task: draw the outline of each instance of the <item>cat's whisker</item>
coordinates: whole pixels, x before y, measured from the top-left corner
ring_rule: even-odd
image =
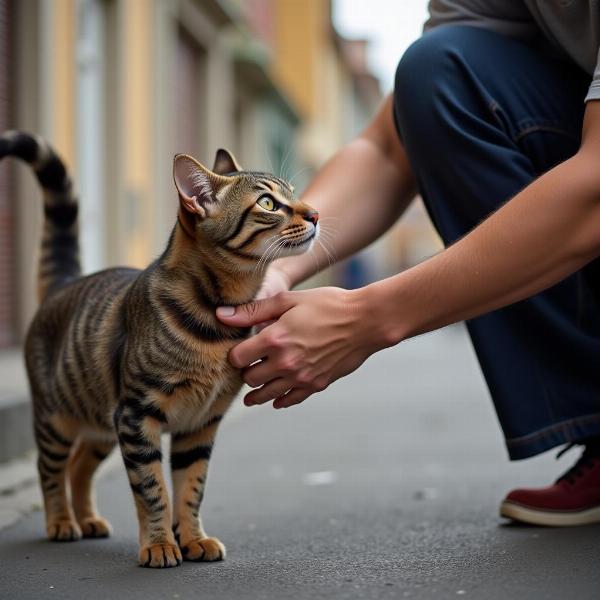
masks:
[[[280,178],[287,179],[285,175],[285,168],[288,158],[290,155],[292,148],[292,141],[288,139],[288,146],[284,159],[281,164],[280,167]]]
[[[314,245],[310,248],[309,252],[313,259],[315,263],[316,272],[320,272],[320,265],[317,254],[316,253],[314,249]]]
[[[335,262],[335,258],[333,253],[332,252],[325,243],[324,240],[319,239],[316,241],[320,244],[324,251],[327,257],[328,261],[328,266],[330,266]]]
[[[275,250],[273,254],[272,260],[269,262],[275,262],[273,261],[277,260],[278,256],[284,248],[285,246],[285,239],[283,239],[279,245]]]
[[[338,230],[329,226],[325,225],[319,225],[319,234],[324,236],[329,237],[337,236],[339,232]]]
[[[325,242],[329,245],[333,245],[334,241],[334,237],[331,235],[327,233],[320,235],[318,239]]]
[[[327,267],[331,267],[334,262],[335,262],[328,252],[329,251],[325,250],[325,255],[327,259]],[[323,247],[322,243],[321,246]]]
[[[334,243],[336,235],[327,231],[323,231],[325,232],[321,232],[321,234],[318,239],[321,239],[334,247]]]
[[[279,238],[280,238],[280,234],[278,234],[269,237],[267,241],[273,238],[277,238],[272,242],[271,242],[267,248],[263,253],[261,257],[255,266],[254,271],[260,273],[261,271],[261,263],[268,261],[268,256],[271,248],[277,243]]]
[[[324,237],[327,239],[332,239],[338,232],[327,227],[323,227],[319,229],[319,237]]]
[[[337,233],[338,231],[339,230],[332,228],[334,227],[327,222],[331,219],[327,218],[321,218],[319,221],[319,228],[328,231]]]
[[[284,248],[285,246],[285,240],[282,241],[282,242],[276,250],[276,251],[274,254],[272,262],[273,262],[279,258],[279,256]]]
[[[272,243],[269,246],[259,261],[258,266],[259,264],[258,272],[262,273],[273,260],[271,257],[273,256],[280,244],[284,244],[286,239],[278,235],[276,240]]]
[[[339,233],[339,230],[331,224],[327,222],[323,219],[322,218],[319,222],[319,228],[320,230],[324,230],[327,232],[335,233]]]
[[[266,145],[264,145],[263,148],[263,152],[269,164],[270,172],[274,172],[274,169],[272,160],[270,154]]]
[[[306,167],[298,170],[295,174],[288,178],[289,182],[293,184],[294,184],[295,179],[307,171],[312,167]]]
[[[281,240],[277,240],[275,244],[269,247],[268,251],[265,253],[257,265],[257,271],[259,275],[262,275],[268,267],[272,261],[271,258],[274,254]]]

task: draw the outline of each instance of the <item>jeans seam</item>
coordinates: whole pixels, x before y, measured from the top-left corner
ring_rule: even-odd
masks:
[[[578,140],[578,136],[558,127],[542,125],[536,125],[527,127],[517,132],[513,137],[514,143],[519,141],[529,134],[541,131],[560,134],[564,135],[574,140]]]
[[[508,119],[503,119],[499,113],[502,112],[502,108],[496,100],[492,98],[489,103],[488,107],[492,115],[497,122],[499,127],[503,130],[505,130],[510,139],[514,142],[515,134],[513,133],[513,129],[512,125]]]
[[[530,125],[521,128],[520,124],[524,121],[544,121],[544,119],[529,117],[525,119],[521,119],[517,126],[513,127],[509,120],[503,120],[497,112],[502,111],[502,107],[497,100],[491,98],[488,107],[494,117],[504,129],[508,129],[508,133],[513,143],[517,143],[528,135],[541,131],[563,135],[577,141],[580,138],[575,134],[556,125],[550,124],[538,123],[534,125]]]
[[[572,431],[571,429],[573,425],[600,422],[600,414],[594,414],[574,418],[562,421],[562,422],[549,426],[527,435],[514,438],[507,438],[506,441],[507,446],[517,446],[527,444],[538,440],[553,432],[559,431],[563,431],[569,435]]]

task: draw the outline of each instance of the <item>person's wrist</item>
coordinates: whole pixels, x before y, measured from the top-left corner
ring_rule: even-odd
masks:
[[[390,295],[390,289],[382,282],[377,282],[353,291],[356,295],[356,301],[359,308],[360,318],[367,328],[374,344],[380,349],[396,345],[408,337],[407,328],[401,317],[401,313],[394,300]]]

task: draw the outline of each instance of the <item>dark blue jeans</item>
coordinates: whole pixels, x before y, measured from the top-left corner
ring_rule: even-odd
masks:
[[[430,31],[408,49],[398,66],[394,99],[394,118],[431,219],[446,245],[457,240],[541,174],[574,154],[579,148],[585,95],[591,78],[573,64],[557,58],[534,43],[529,45],[483,29],[463,26],[443,26]],[[469,322],[468,328],[503,430],[511,459],[530,457],[557,445],[600,435],[600,307],[598,267],[593,264],[541,294]]]

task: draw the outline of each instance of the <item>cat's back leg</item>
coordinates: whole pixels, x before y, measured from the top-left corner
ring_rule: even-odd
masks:
[[[45,511],[47,532],[49,539],[57,541],[74,541],[81,538],[81,530],[75,519],[68,493],[67,471],[71,448],[79,433],[79,423],[71,416],[74,412],[73,407],[67,402],[63,388],[58,385],[56,370],[50,361],[53,354],[50,338],[45,332],[43,319],[36,318],[32,324],[26,340],[25,359],[32,398],[34,437],[38,452],[37,464]]]
[[[40,414],[39,406],[43,401],[39,398],[34,397],[34,422],[35,438],[38,451],[38,469],[44,502],[48,538],[55,541],[74,541],[81,538],[82,532],[77,522],[69,499],[67,485],[67,469],[71,449],[77,433],[73,423],[70,418],[56,413],[49,415]]]
[[[93,480],[95,472],[104,459],[108,457],[116,444],[116,439],[99,440],[80,437],[75,444],[71,453],[69,465],[69,474],[71,490],[71,500],[76,520],[82,531],[84,537],[108,537],[112,532],[112,528],[109,522],[98,514],[93,487]]]

